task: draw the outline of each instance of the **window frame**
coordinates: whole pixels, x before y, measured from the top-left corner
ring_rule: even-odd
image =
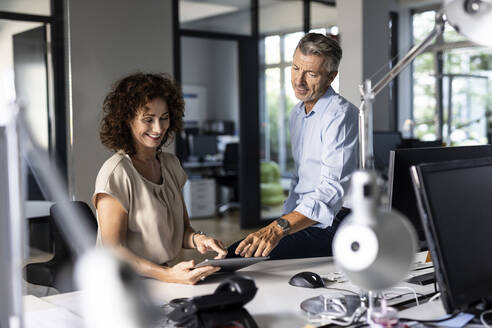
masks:
[[[444,121],[444,81],[444,54],[449,51],[466,48],[480,48],[480,46],[472,42],[467,40],[448,42],[444,40],[444,33],[437,37],[435,41],[426,48],[420,55],[428,53],[432,54],[435,73],[435,95],[434,93],[436,104],[436,139],[445,141],[445,136],[443,135],[445,122]],[[411,24],[410,33],[412,44],[414,44],[414,16],[425,12],[441,10],[439,6],[427,6],[410,10]],[[414,62],[411,63],[411,82],[410,86],[411,102],[410,119],[414,121],[415,115],[414,116],[415,110],[414,98],[415,100],[414,89],[415,73]],[[415,138],[415,128],[412,128],[410,136]]]
[[[286,164],[288,159],[287,140],[287,135],[286,134],[288,122],[287,111],[288,111],[286,99],[285,70],[292,66],[292,60],[288,61],[285,61],[285,36],[296,33],[301,33],[304,31],[298,31],[296,32],[285,32],[281,34],[274,34],[266,35],[261,38],[260,53],[262,54],[260,64],[260,75],[263,83],[261,83],[261,91],[262,95],[261,99],[260,110],[265,123],[265,133],[262,141],[265,151],[264,157],[263,159],[268,161],[271,160],[271,144],[266,136],[271,134],[269,132],[270,120],[268,120],[267,109],[268,107],[266,93],[266,73],[268,69],[279,69],[280,73],[279,77],[280,81],[279,110],[280,116],[278,122],[279,122],[278,135],[279,144],[278,155],[278,160],[283,178],[293,176],[286,171]],[[280,59],[278,63],[269,64],[265,63],[265,38],[279,35],[279,50]]]
[[[68,154],[67,131],[67,117],[66,108],[68,107],[65,80],[66,82],[65,39],[65,8],[63,0],[51,0],[50,3],[51,8],[50,15],[42,15],[30,14],[14,11],[0,11],[0,19],[5,20],[31,22],[38,22],[49,26],[48,32],[51,45],[51,55],[48,59],[48,69],[51,68],[52,76],[48,76],[47,84],[49,93],[52,99],[48,99],[48,128],[49,152],[51,156],[57,164],[67,186],[69,185],[68,180],[67,158]],[[40,193],[36,192],[36,197],[43,197]]]

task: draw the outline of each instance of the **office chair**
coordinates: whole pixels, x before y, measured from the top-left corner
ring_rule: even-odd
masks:
[[[219,205],[218,210],[219,216],[230,210],[239,209],[239,194],[238,189],[239,185],[238,181],[239,177],[239,143],[228,143],[225,148],[223,160],[222,173],[221,175],[216,176],[216,180],[219,185],[222,185],[232,189],[233,191],[233,195],[232,199],[223,204]]]
[[[281,176],[280,167],[276,162],[270,161],[263,161],[260,165],[260,183],[261,203],[262,207],[275,206],[283,204],[286,197],[283,190],[280,180]]]
[[[52,259],[46,262],[28,264],[25,268],[24,279],[28,282],[33,284],[47,286],[55,288],[61,293],[75,291],[73,280],[73,268],[75,261],[74,257],[67,242],[62,234],[55,218],[67,219],[61,217],[60,206],[56,204],[50,207],[50,222],[51,234],[53,237],[53,251],[54,255]],[[78,201],[69,202],[74,211],[79,211],[85,219],[93,232],[94,242],[95,242],[97,231],[97,221],[91,209],[85,202]]]

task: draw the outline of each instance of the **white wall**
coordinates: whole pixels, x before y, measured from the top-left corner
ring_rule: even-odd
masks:
[[[234,41],[219,41],[215,40],[213,47],[213,69],[212,76],[213,82],[212,101],[211,114],[213,118],[236,121],[236,130],[239,126],[239,78],[238,55],[238,44]]]
[[[236,124],[236,129],[239,125],[239,112],[238,61],[238,47],[237,42],[233,41],[217,40],[189,37],[181,37],[181,51],[182,85],[198,85],[206,87],[207,91],[207,106],[199,107],[207,111],[204,113],[185,113],[185,119],[192,119],[201,121],[209,119],[233,120]]]
[[[337,2],[337,15],[340,37],[340,42],[343,52],[343,56],[339,68],[339,86],[340,94],[357,106],[360,104],[360,94],[358,86],[363,81],[363,4],[362,0],[346,0]]]
[[[173,73],[172,12],[172,0],[145,0],[141,1],[127,0],[69,0],[68,7],[70,18],[69,24],[72,81],[71,82],[73,117],[73,151],[69,156],[69,169],[76,199],[89,202],[93,192],[95,179],[102,163],[112,154],[101,145],[99,138],[99,129],[103,100],[113,82],[127,74],[139,71]]]
[[[413,119],[412,110],[412,85],[413,83],[411,65],[410,65],[400,73],[398,79],[399,79],[398,102],[398,116],[397,129],[402,132],[402,136],[406,138],[411,137],[411,131],[406,130],[402,130],[406,119]],[[399,41],[398,50],[401,58],[412,48],[412,32],[410,8],[400,7],[398,12],[399,16]]]
[[[343,53],[343,57],[340,67],[340,93],[358,107],[361,101],[359,86],[364,79],[371,78],[374,85],[382,76],[381,72],[376,74],[383,67],[382,73],[388,72],[389,56],[389,31],[388,27],[389,17],[389,0],[344,0],[337,2],[337,16]],[[387,130],[391,129],[388,86],[376,98],[374,105],[374,130]]]
[[[207,119],[208,114],[208,110],[212,105],[211,103],[210,88],[213,64],[212,66],[212,42],[208,39],[189,37],[181,37],[181,78],[183,86],[200,86],[206,91],[205,103],[195,107],[187,106],[185,103],[185,120],[189,121],[189,120],[201,122]]]
[[[363,22],[364,26],[363,31],[364,44],[363,51],[363,73],[364,79],[370,78],[375,85],[390,69],[390,44],[389,21],[390,17],[389,12],[389,6],[390,0],[364,0]],[[383,131],[392,129],[392,120],[395,116],[390,112],[391,108],[389,101],[389,88],[385,87],[376,97],[373,108],[374,112],[374,130]]]

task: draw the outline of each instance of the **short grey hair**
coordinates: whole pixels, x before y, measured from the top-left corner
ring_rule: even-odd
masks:
[[[329,72],[338,71],[338,67],[342,56],[342,50],[337,41],[322,34],[316,33],[308,33],[300,40],[295,50],[299,49],[303,55],[315,55],[323,57],[325,60],[324,65],[328,73]]]

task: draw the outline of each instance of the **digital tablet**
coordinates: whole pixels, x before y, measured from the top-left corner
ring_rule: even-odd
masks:
[[[233,272],[240,269],[265,260],[269,259],[269,255],[264,257],[250,257],[246,258],[242,257],[237,258],[215,259],[207,259],[195,265],[195,268],[211,265],[212,266],[217,266],[221,267],[221,270],[217,272]]]

